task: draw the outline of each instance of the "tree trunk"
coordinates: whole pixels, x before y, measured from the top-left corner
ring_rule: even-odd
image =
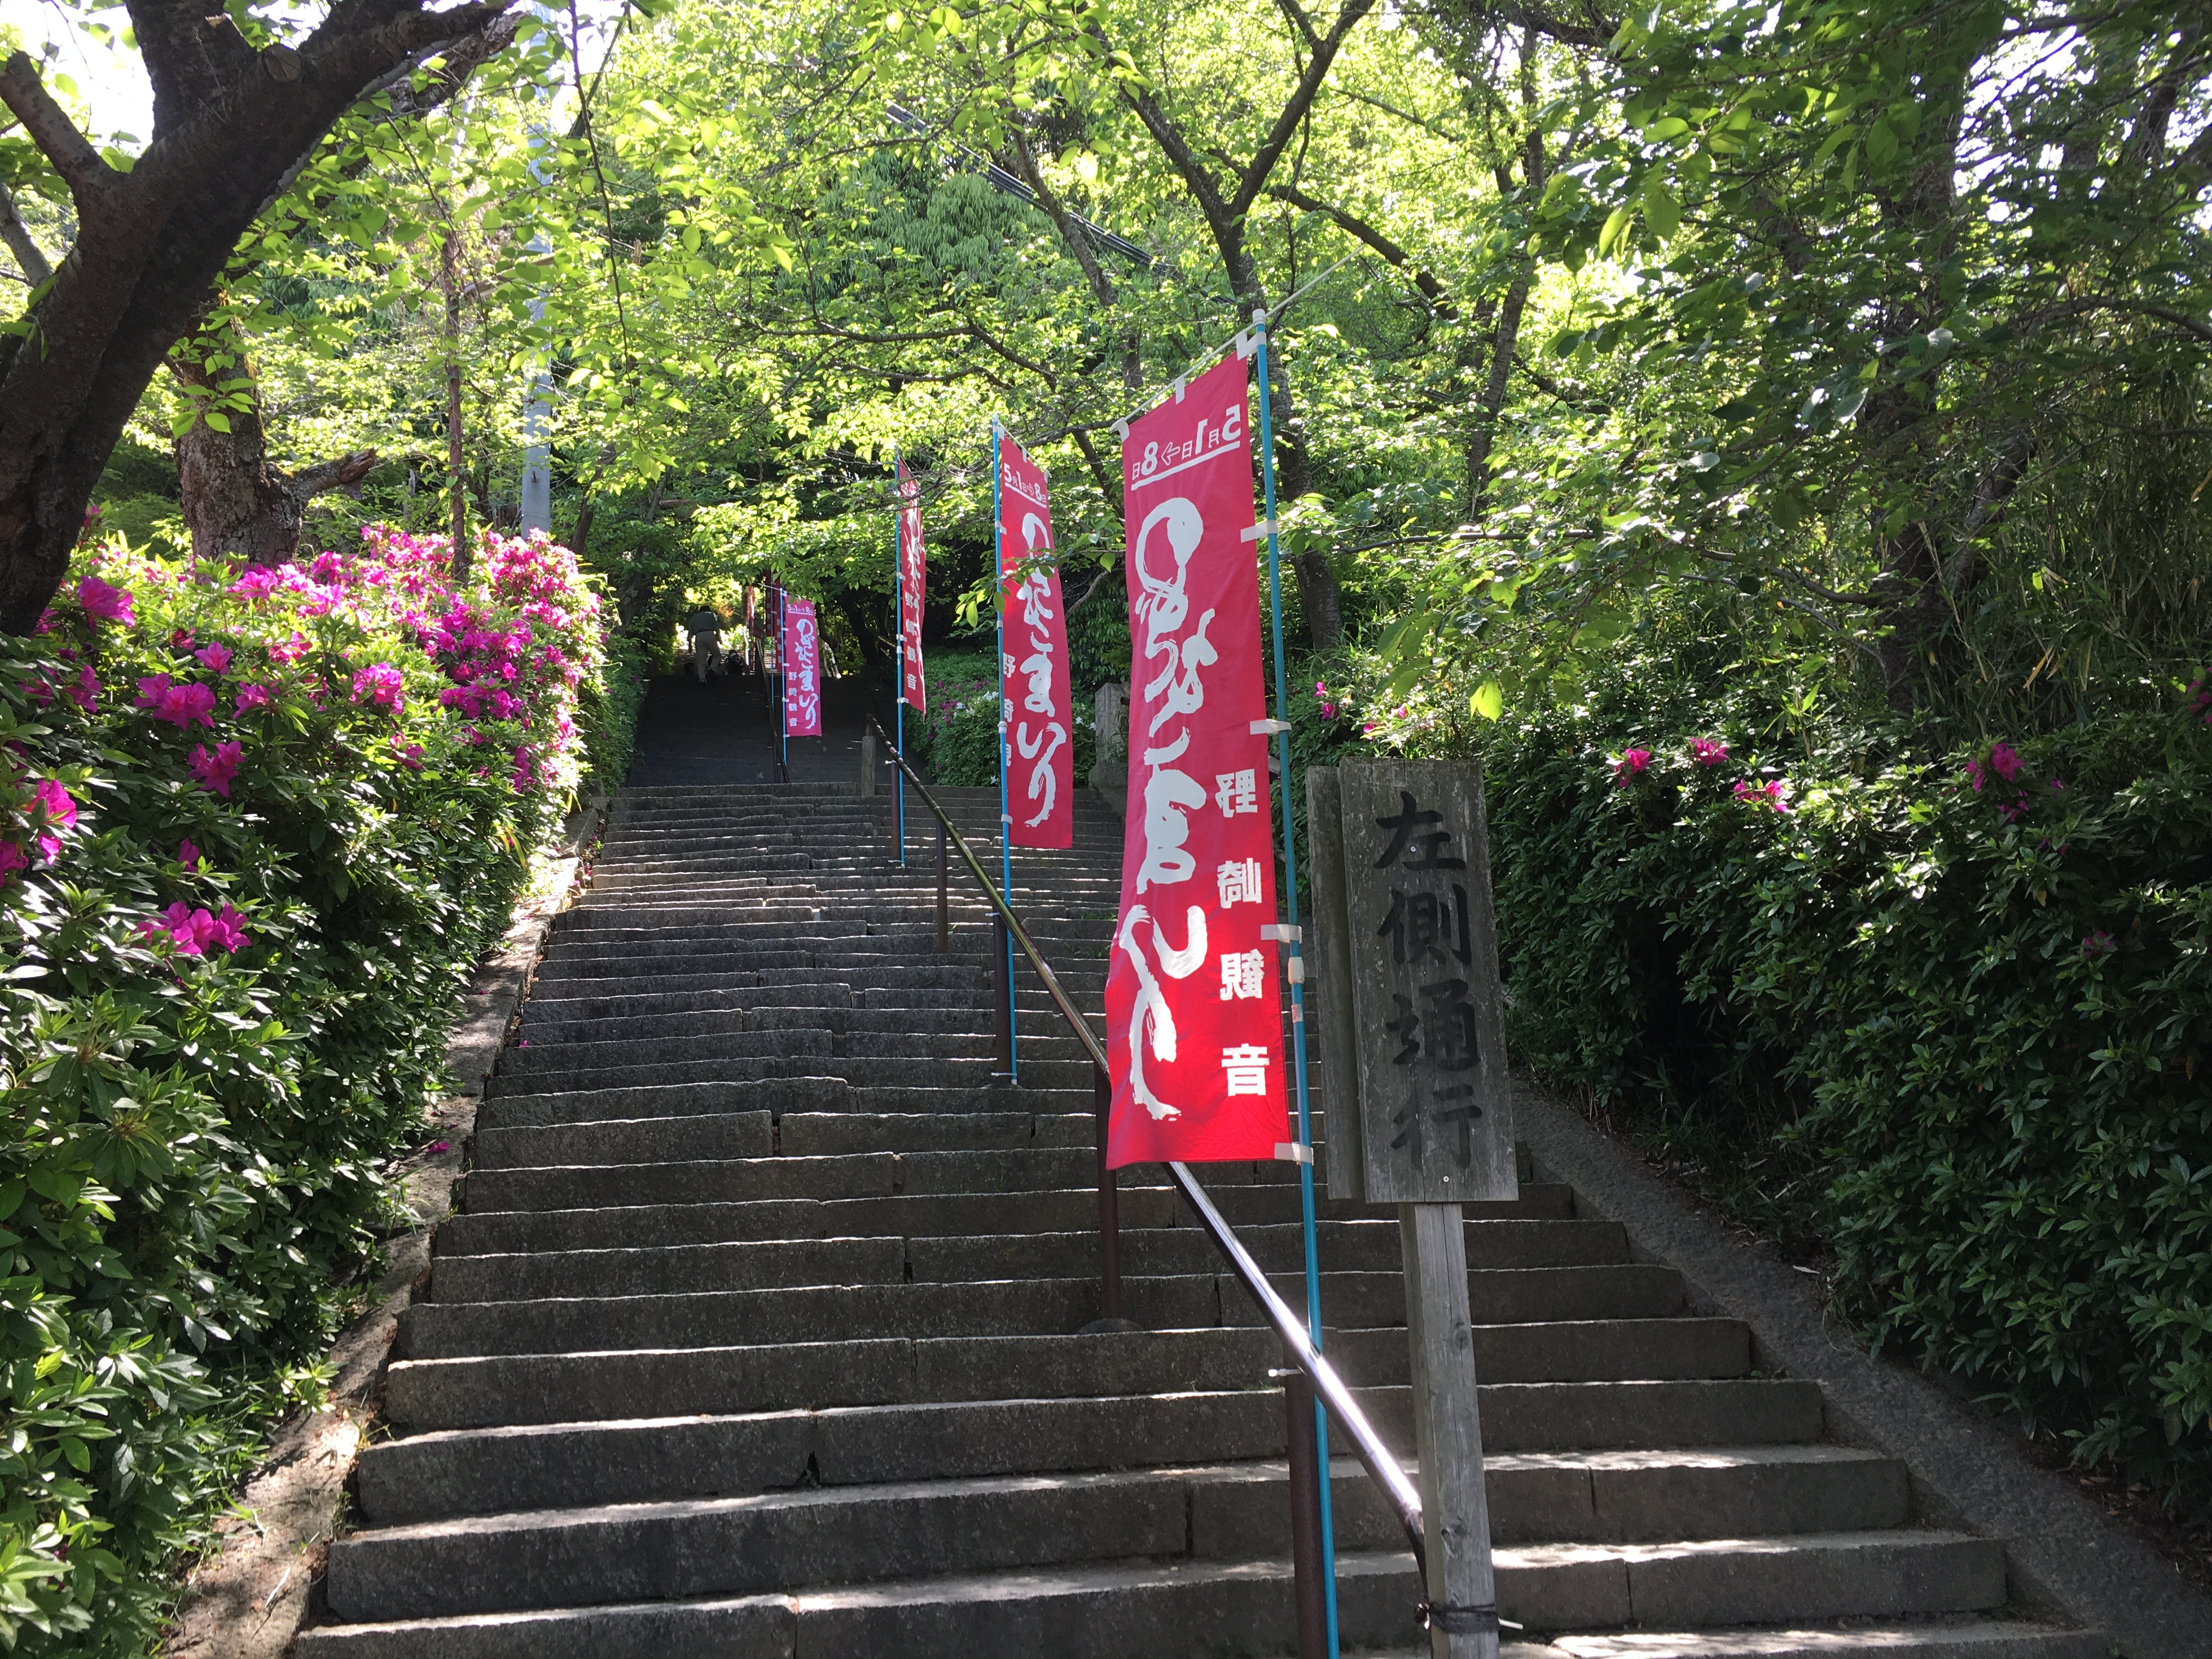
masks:
[[[449,207],[441,251],[441,282],[444,301],[446,416],[450,507],[451,574],[456,585],[465,582],[470,574],[471,552],[467,539],[467,509],[462,399],[462,373],[459,357],[460,304],[457,265],[457,228],[452,221]]]
[[[251,566],[285,563],[296,555],[307,503],[320,493],[356,485],[377,462],[377,452],[364,449],[288,474],[269,459],[258,398],[250,396],[246,408],[227,411],[230,430],[221,432],[201,419],[176,439],[174,451],[179,475],[182,510],[198,558],[242,557]],[[197,331],[168,361],[174,377],[187,386],[211,392],[217,382],[251,378],[251,372],[232,333],[202,328]]]
[[[27,53],[13,52],[0,70],[0,97],[72,191],[80,235],[46,292],[25,313],[26,334],[0,337],[0,629],[28,634],[62,580],[94,486],[148,384],[204,301],[243,234],[351,105],[438,47],[471,33],[506,9],[511,0],[468,0],[441,13],[424,13],[417,0],[336,7],[297,49],[279,45],[257,53],[234,29],[210,30],[198,0],[137,0],[131,16],[154,92],[154,137],[128,173],[109,167],[51,96]]]

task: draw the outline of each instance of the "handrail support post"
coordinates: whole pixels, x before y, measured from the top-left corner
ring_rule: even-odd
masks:
[[[936,901],[936,931],[937,950],[940,954],[949,952],[951,947],[949,909],[949,858],[947,836],[944,824],[940,822],[938,831],[938,882]]]
[[[1294,1587],[1299,1659],[1328,1659],[1327,1578],[1322,1545],[1321,1482],[1328,1477],[1319,1463],[1315,1394],[1310,1379],[1297,1361],[1297,1356],[1287,1349],[1283,1386],[1285,1404]]]

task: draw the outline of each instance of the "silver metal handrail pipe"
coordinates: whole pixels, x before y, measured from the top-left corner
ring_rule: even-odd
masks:
[[[1317,1395],[1343,1428],[1361,1462],[1388,1499],[1425,1576],[1425,1534],[1419,1493],[1354,1400],[1341,1376],[1314,1346],[1303,1320],[1276,1291],[1185,1164],[1170,1161],[1164,1166],[1206,1232],[1279,1336],[1288,1354],[1310,1379]],[[938,820],[1096,1067],[1103,1073],[1109,1069],[1106,1050],[1037,949],[958,830],[914,769],[870,718],[890,757]]]

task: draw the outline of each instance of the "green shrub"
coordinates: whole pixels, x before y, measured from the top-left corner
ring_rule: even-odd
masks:
[[[1733,1208],[1795,1244],[1831,1246],[1840,1306],[1879,1344],[1972,1377],[2004,1407],[2060,1427],[2084,1457],[2112,1455],[2202,1501],[2212,1482],[2212,1083],[2195,1078],[2212,1042],[2207,925],[2212,919],[2212,760],[2201,709],[2122,714],[2020,744],[1984,743],[1936,764],[1915,760],[1911,731],[1835,732],[1788,757],[1752,752],[1750,733],[1774,728],[1755,691],[1704,699],[1624,680],[1583,708],[1509,725],[1485,746],[1493,854],[1516,1052],[1540,1072],[1705,1164]]]
[[[106,549],[82,555],[40,635],[0,646],[0,1641],[26,1653],[136,1654],[149,1642],[182,1553],[198,1546],[270,1413],[314,1393],[316,1360],[374,1261],[375,1233],[393,1218],[389,1165],[420,1137],[423,1103],[438,1091],[455,990],[506,923],[532,856],[574,791],[581,758],[575,689],[599,679],[597,605],[563,549],[492,538],[467,589],[452,591],[443,543],[371,532],[361,555],[251,573]]]
[[[909,756],[933,781],[951,787],[996,787],[1000,780],[998,716],[1000,684],[990,653],[962,652],[933,654],[927,662],[928,708],[921,717],[908,710],[907,737]],[[1072,711],[1070,743],[1074,787],[1084,787],[1095,759],[1094,707],[1079,696]]]

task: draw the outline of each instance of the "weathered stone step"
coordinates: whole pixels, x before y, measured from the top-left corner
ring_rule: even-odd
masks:
[[[1113,1353],[1052,1346],[1098,1337],[1032,1335],[854,1339],[840,1344],[801,1340],[765,1346],[618,1348],[561,1353],[476,1354],[395,1363],[386,1389],[393,1420],[428,1427],[757,1411],[788,1407],[884,1403],[902,1401],[1177,1392],[1190,1389],[1256,1385],[1281,1358],[1273,1334],[1256,1324],[1131,1334],[1139,1347]],[[1473,1339],[1478,1376],[1502,1383],[1684,1381],[1742,1377],[1750,1369],[1749,1336],[1741,1323],[1716,1318],[1476,1327]],[[1380,1387],[1403,1383],[1407,1364],[1403,1328],[1381,1328],[1327,1332],[1332,1359],[1351,1384]],[[1188,1363],[1193,1352],[1237,1354],[1245,1369],[1209,1372]],[[853,1356],[854,1369],[839,1370],[832,1351]],[[1095,1300],[1078,1323],[1097,1315]]]
[[[766,1591],[1146,1556],[1248,1561],[1287,1540],[1281,1466],[944,1480],[489,1516],[379,1529],[334,1545],[325,1588],[333,1612],[351,1619],[401,1618]],[[1997,1607],[2006,1599],[2002,1548],[1961,1534],[1891,1528],[1627,1544],[1504,1547],[1495,1555],[1500,1615],[1552,1631],[1670,1620],[1722,1624],[1856,1613],[1959,1612]],[[1346,1504],[1346,1530],[1362,1533],[1357,1503]]]
[[[497,1095],[482,1103],[477,1114],[478,1132],[536,1125],[574,1124],[602,1121],[762,1110],[776,1117],[810,1113],[837,1115],[852,1103],[853,1091],[842,1078],[787,1076],[750,1080],[642,1085],[613,1090],[544,1093],[519,1092]]]

